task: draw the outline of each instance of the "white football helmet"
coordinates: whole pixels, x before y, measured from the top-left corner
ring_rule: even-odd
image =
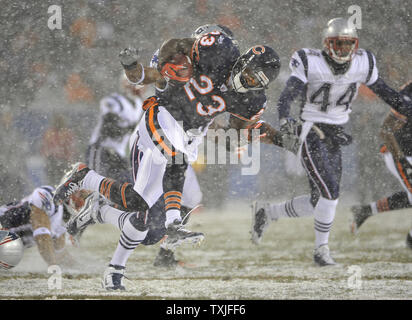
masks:
[[[23,256],[24,246],[22,241],[20,237],[16,234],[7,230],[0,230],[0,268],[5,269],[10,269],[18,265],[21,260]]]
[[[324,50],[336,63],[342,64],[350,61],[358,48],[359,39],[357,33],[356,28],[348,23],[348,20],[344,18],[334,18],[328,22],[327,26],[324,30],[323,35],[323,44]]]

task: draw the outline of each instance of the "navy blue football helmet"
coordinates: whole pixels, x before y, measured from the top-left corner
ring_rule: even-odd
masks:
[[[263,90],[268,88],[269,83],[276,79],[279,73],[281,65],[278,54],[270,47],[261,45],[257,45],[249,49],[243,54],[238,59],[232,68],[231,83],[233,90],[240,93],[244,93],[252,90]]]

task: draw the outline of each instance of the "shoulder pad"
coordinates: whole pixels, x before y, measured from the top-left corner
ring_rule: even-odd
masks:
[[[313,49],[307,49],[307,54],[309,55],[316,56],[320,57],[320,53],[317,51]]]

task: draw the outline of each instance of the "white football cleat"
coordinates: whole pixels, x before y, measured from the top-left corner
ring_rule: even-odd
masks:
[[[87,227],[96,223],[99,222],[98,217],[100,205],[100,198],[104,198],[96,192],[92,192],[85,200],[85,204],[76,216],[71,217],[66,226],[68,234],[77,242],[78,242],[81,236]]]
[[[260,243],[264,233],[267,228],[271,222],[271,219],[268,213],[268,206],[266,203],[264,204],[254,201],[252,205],[252,227],[251,231],[252,237],[252,242],[257,245]]]
[[[314,250],[314,261],[317,265],[322,266],[336,265],[336,263],[332,257],[330,256],[330,252],[329,248],[327,244],[320,246]]]
[[[103,277],[102,283],[102,287],[107,290],[120,290],[124,291],[125,289],[125,285],[124,287],[123,281],[125,269],[124,267],[116,266],[109,266],[105,271]]]

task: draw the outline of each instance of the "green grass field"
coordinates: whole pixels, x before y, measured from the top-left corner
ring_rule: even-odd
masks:
[[[5,299],[68,299],[260,299],[412,299],[412,251],[405,246],[406,234],[410,227],[411,211],[401,211],[379,215],[368,220],[356,238],[349,233],[350,210],[341,204],[338,209],[330,240],[330,249],[339,266],[319,268],[313,262],[314,231],[312,218],[284,219],[270,225],[260,245],[255,247],[250,241],[251,214],[248,205],[229,205],[222,212],[204,211],[192,217],[189,226],[192,230],[205,232],[206,239],[200,247],[186,246],[177,250],[176,256],[186,263],[186,267],[179,267],[175,270],[153,268],[153,261],[159,246],[138,247],[128,261],[125,284],[128,291],[116,293],[104,291],[100,284],[103,273],[117,244],[118,231],[107,225],[92,226],[84,234],[80,248],[69,247],[70,251],[80,264],[75,268],[62,270],[62,289],[49,289],[50,276],[46,264],[41,259],[35,247],[27,250],[21,263],[11,271],[0,271],[0,298]],[[353,284],[354,274],[350,272],[351,267],[357,269],[360,282]]]

